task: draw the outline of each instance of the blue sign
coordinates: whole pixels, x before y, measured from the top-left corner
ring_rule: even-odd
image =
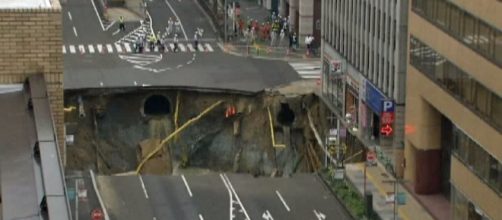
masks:
[[[386,112],[387,114],[387,112],[391,113],[395,111],[395,106],[393,101],[391,100],[384,100],[382,103],[382,112]]]
[[[374,112],[378,114],[382,113],[382,102],[387,99],[383,93],[381,92],[373,85],[367,80],[366,83],[366,105]]]

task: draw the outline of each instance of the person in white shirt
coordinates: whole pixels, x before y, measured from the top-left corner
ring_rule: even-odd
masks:
[[[173,31],[174,22],[171,17],[170,17],[168,21],[168,24],[166,30],[168,36],[171,35],[171,34]]]

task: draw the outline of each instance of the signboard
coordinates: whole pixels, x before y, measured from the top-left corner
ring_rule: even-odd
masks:
[[[93,211],[92,209],[91,215],[91,219],[94,220],[102,220],[104,219],[104,215],[102,211],[100,210],[102,209],[96,208]]]
[[[382,105],[382,101],[387,100],[387,99],[383,93],[378,90],[378,88],[377,88],[368,81],[366,79],[366,88],[365,86],[366,94],[366,98],[365,98],[367,106],[374,112],[378,114],[382,113],[383,112]]]
[[[366,157],[367,166],[375,166],[377,161],[375,152],[370,150],[370,151],[367,152]]]
[[[341,61],[337,60],[333,61],[331,61],[331,71],[334,73],[342,73],[342,65]]]
[[[393,125],[395,117],[395,105],[394,101],[390,100],[383,100],[381,109],[382,109],[380,120],[381,121],[381,125],[380,132],[382,135],[387,137],[392,135],[393,133]]]

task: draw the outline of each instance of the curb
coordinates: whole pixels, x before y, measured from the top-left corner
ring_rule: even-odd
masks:
[[[100,204],[101,210],[102,210],[105,217],[105,220],[110,220],[109,216],[103,201],[100,193],[98,189],[95,177],[93,170],[90,170],[91,179],[93,184],[94,189],[96,193],[98,200]]]

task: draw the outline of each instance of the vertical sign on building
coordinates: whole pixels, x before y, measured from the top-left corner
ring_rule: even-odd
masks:
[[[383,100],[382,102],[381,123],[380,132],[383,136],[388,137],[392,135],[393,133],[393,124],[395,117],[395,104],[393,100]]]

